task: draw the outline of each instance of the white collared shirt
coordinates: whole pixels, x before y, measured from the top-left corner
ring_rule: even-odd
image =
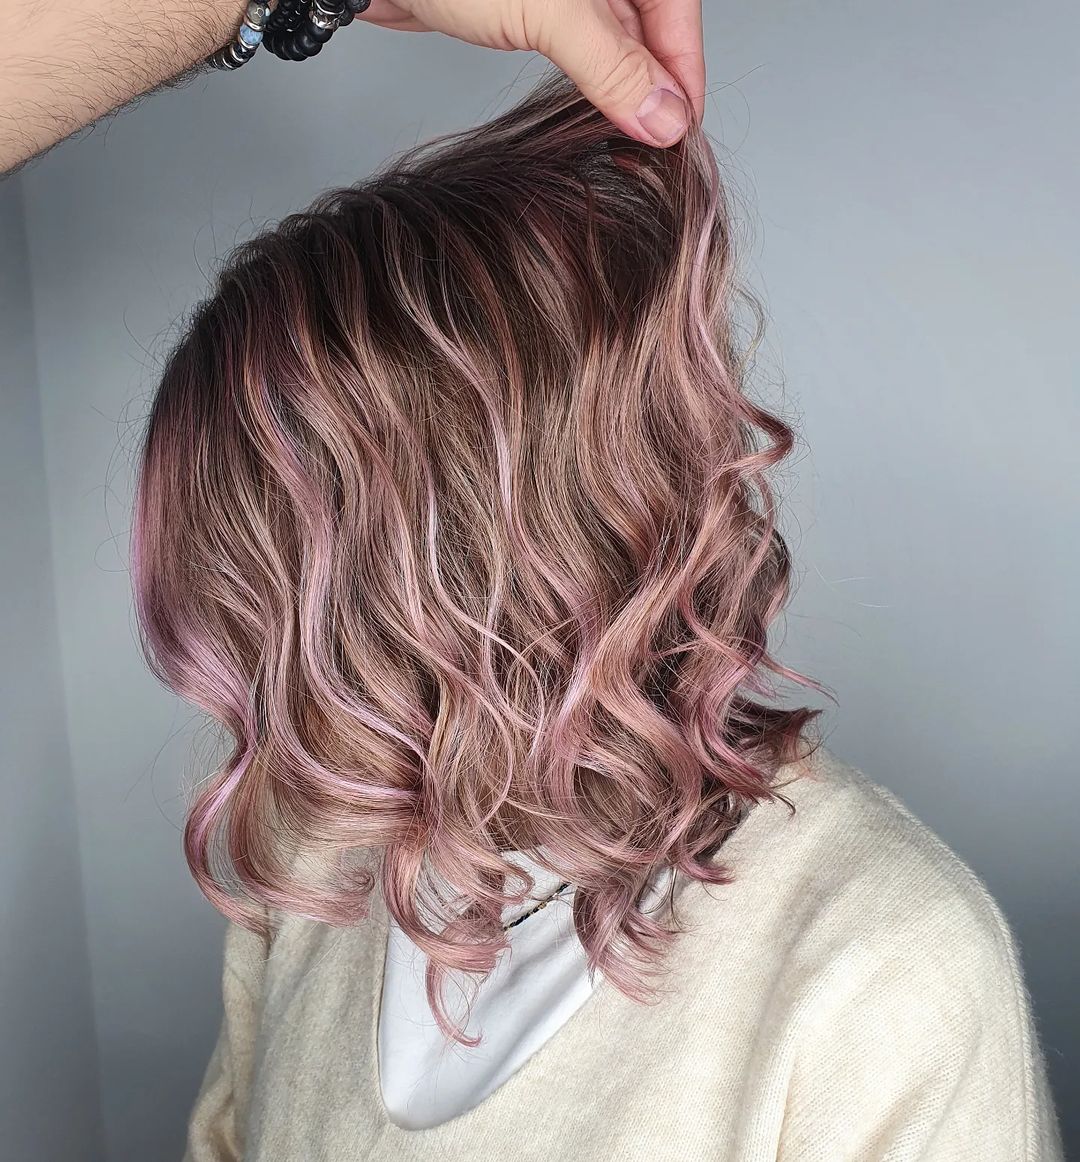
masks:
[[[573,886],[507,932],[510,945],[477,991],[474,980],[466,983],[470,991],[476,990],[466,1034],[484,1036],[480,1045],[472,1049],[447,1040],[435,1023],[425,992],[426,957],[390,918],[378,1031],[381,1092],[390,1119],[405,1129],[427,1129],[479,1104],[567,1022],[588,998],[602,975],[590,979],[583,949],[572,925]],[[536,882],[530,900],[503,913],[503,924],[511,923],[557,889],[561,879],[521,852],[507,852],[503,857],[531,874]],[[444,993],[452,1021],[464,1018],[467,995],[449,979]],[[655,880],[645,901],[649,907],[662,896],[670,871],[666,869]]]

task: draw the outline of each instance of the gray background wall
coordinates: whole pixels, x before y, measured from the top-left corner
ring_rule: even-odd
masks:
[[[94,1020],[73,784],[68,746],[49,539],[49,519],[22,207],[18,184],[0,184],[0,562],[0,658],[0,794],[4,823],[0,854],[0,1158],[7,1162],[35,1159],[96,1161],[104,1157]]]
[[[804,577],[783,631],[781,655],[838,692],[828,745],[896,792],[981,874],[1018,933],[1066,1132],[1080,1147],[1080,1018],[1072,996],[1078,965],[1077,688],[1080,629],[1076,593],[1080,399],[1074,331],[1080,297],[1077,6],[1054,0],[887,4],[760,2],[725,6],[706,0],[711,132],[719,140],[745,223],[744,267],[772,316],[759,367],[763,393],[800,419],[808,448],[787,471],[790,537]],[[125,560],[131,459],[149,393],[179,316],[204,292],[206,269],[234,243],[333,184],[350,182],[415,140],[477,121],[524,89],[521,58],[442,40],[353,27],[304,68],[261,57],[237,75],[214,76],[154,97],[45,157],[21,174],[48,489],[62,690],[48,627],[44,503],[35,479],[32,356],[17,355],[15,403],[4,384],[5,440],[18,456],[19,515],[5,514],[5,583],[30,604],[40,634],[17,612],[2,707],[24,750],[3,753],[6,782],[45,768],[52,783],[12,817],[29,828],[18,874],[37,881],[53,931],[2,918],[73,989],[70,1009],[23,1023],[26,1043],[42,1026],[83,1055],[55,1085],[91,1092],[93,1036],[77,996],[90,979],[109,1159],[126,1162],[179,1156],[185,1117],[217,1028],[221,921],[189,883],[180,853],[181,787],[209,761],[195,718],[147,677],[136,646]],[[70,742],[91,970],[78,950],[77,879],[60,713]],[[33,851],[43,844],[70,862],[42,887]],[[44,642],[52,652],[33,687],[15,669]],[[35,1159],[96,1158],[55,1141]],[[25,346],[31,322],[2,317]],[[5,1077],[20,1037],[0,1050]]]

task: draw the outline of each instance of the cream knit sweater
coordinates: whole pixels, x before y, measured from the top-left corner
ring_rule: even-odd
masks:
[[[668,995],[657,1005],[638,1006],[603,980],[583,1007],[506,1082],[478,1106],[431,1130],[407,1131],[390,1122],[380,1100],[376,1038],[387,916],[377,895],[369,919],[351,930],[280,917],[270,948],[236,925],[227,932],[223,982],[226,1015],[191,1116],[186,1162],[474,1162],[510,1158],[528,1162],[940,1162],[1060,1162],[1064,1152],[1017,948],[1007,921],[979,878],[895,797],[821,747],[811,759],[780,772],[795,815],[782,803],[757,805],[717,856],[737,875],[734,884],[716,889],[681,881],[677,909],[686,930],[673,947]]]

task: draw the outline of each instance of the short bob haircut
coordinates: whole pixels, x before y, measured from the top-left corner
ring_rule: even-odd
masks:
[[[665,866],[708,885],[730,883],[731,872],[712,858],[756,802],[777,797],[777,770],[816,749],[807,726],[820,711],[776,706],[775,676],[822,688],[769,656],[766,632],[789,596],[790,562],[766,473],[793,449],[793,429],[743,393],[749,351],[736,346],[735,305],[753,299],[734,285],[730,214],[712,150],[699,127],[669,150],[643,146],[612,126],[564,80],[552,77],[496,121],[410,153],[370,180],[330,193],[233,252],[171,354],[149,418],[138,476],[132,568],[140,630],[153,672],[227,728],[230,755],[198,791],[185,826],[185,854],[202,892],[234,922],[262,930],[272,909],[342,926],[362,920],[377,884],[395,921],[428,956],[428,998],[445,1033],[470,1044],[442,1007],[447,970],[487,974],[507,942],[499,918],[535,885],[501,853],[522,850],[575,885],[574,923],[590,962],[627,995],[644,1001],[675,930],[639,906],[652,874]],[[320,877],[300,871],[313,852],[328,858]]]

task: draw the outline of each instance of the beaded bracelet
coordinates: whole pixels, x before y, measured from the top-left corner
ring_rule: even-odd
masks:
[[[370,0],[267,0],[250,0],[236,36],[229,44],[211,54],[207,61],[211,67],[232,71],[251,59],[261,43],[282,60],[303,60],[318,54],[337,29],[350,23],[370,6]]]

